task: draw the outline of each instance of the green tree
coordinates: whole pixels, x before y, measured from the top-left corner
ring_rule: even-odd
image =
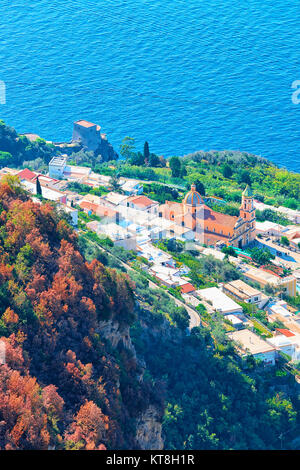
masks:
[[[118,191],[120,190],[119,175],[116,171],[111,177],[109,182],[111,187],[113,191]]]
[[[235,251],[233,247],[229,246],[224,246],[226,247],[223,247],[221,251],[226,254],[230,256],[237,257],[236,251]]]
[[[37,177],[36,182],[36,194],[38,195],[42,195],[42,190],[41,185],[39,179],[39,177]]]
[[[194,183],[196,187],[196,191],[200,193],[203,196],[205,196],[206,192],[205,193],[205,188],[202,182],[198,179],[194,182]]]
[[[281,239],[281,244],[283,244],[285,246],[289,246],[290,244],[289,240],[286,236],[282,236]]]
[[[169,161],[169,166],[172,172],[172,177],[180,177],[181,175],[181,162],[179,158],[177,157],[171,157]]]
[[[223,176],[226,178],[231,178],[232,174],[232,170],[230,166],[227,164],[225,165],[224,166],[222,170]]]
[[[157,167],[160,166],[161,163],[159,158],[156,154],[152,153],[151,153],[149,157],[149,166],[153,167]]]
[[[272,259],[276,258],[275,257],[270,251],[261,249],[256,247],[254,249],[253,247],[250,251],[251,256],[254,262],[258,263],[259,265],[263,265],[269,263]]]
[[[135,139],[131,137],[127,136],[122,140],[122,143],[120,147],[120,153],[125,160],[126,162],[133,156],[135,148]]]
[[[146,165],[149,161],[150,153],[149,149],[149,145],[147,141],[145,141],[144,146],[144,161]],[[152,166],[154,165],[149,165]]]
[[[7,152],[0,151],[0,167],[3,167],[10,164],[11,163],[13,163],[13,159],[11,153]]]
[[[140,152],[136,152],[138,153],[133,154],[131,158],[130,159],[130,164],[136,166],[143,166],[145,164],[145,160],[143,154]]]
[[[245,183],[251,185],[252,181],[251,182],[251,177],[249,171],[245,170],[243,170],[239,173],[238,178],[238,182],[241,183]]]

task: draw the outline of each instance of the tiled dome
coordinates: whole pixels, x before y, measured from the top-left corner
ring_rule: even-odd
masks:
[[[196,187],[194,184],[191,186],[191,190],[188,192],[183,200],[183,203],[186,204],[194,206],[198,206],[204,204],[204,202],[199,192],[196,191]]]

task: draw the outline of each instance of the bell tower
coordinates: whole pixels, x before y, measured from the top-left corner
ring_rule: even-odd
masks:
[[[245,220],[249,222],[255,220],[255,210],[253,202],[253,194],[250,187],[247,185],[245,189],[242,194],[242,202],[240,208],[240,217]]]

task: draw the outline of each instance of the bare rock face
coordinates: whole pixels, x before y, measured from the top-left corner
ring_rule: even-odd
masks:
[[[136,422],[136,443],[138,448],[145,450],[162,450],[164,445],[162,437],[162,414],[160,410],[153,405],[149,405],[147,409],[142,413],[140,415]],[[109,320],[100,322],[97,330],[106,340],[110,341],[113,348],[117,348],[120,343],[122,344],[124,348],[131,351],[137,362],[139,371],[137,375],[138,382],[143,382],[143,376],[146,366],[146,365],[142,359],[137,358],[135,349],[132,343],[130,335],[129,327],[123,326],[121,327],[117,321],[111,319]]]
[[[114,349],[118,346],[119,342],[122,342],[123,346],[127,349],[131,351],[135,354],[135,350],[130,337],[129,327],[121,328],[118,322],[111,320],[107,320],[109,321],[104,321],[100,322],[97,331],[98,332],[103,335],[106,339],[110,341]]]
[[[162,437],[162,429],[161,418],[158,410],[154,406],[150,405],[146,411],[142,414],[137,423],[136,440],[137,443],[142,450],[163,450],[164,444]]]
[[[101,155],[103,161],[115,160],[118,159],[118,155],[115,151],[112,145],[105,139],[101,139],[101,141],[96,151],[96,155]]]

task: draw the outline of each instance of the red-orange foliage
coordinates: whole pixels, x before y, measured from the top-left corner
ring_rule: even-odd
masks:
[[[102,442],[105,438],[106,431],[108,428],[108,417],[104,415],[99,407],[91,401],[87,401],[84,405],[82,405],[74,421],[70,426],[69,430],[66,434],[66,438],[67,442],[70,441],[75,444],[79,444],[78,448],[89,450],[105,450],[105,447]]]
[[[136,415],[133,404],[127,403],[129,399],[134,401],[138,397],[139,406],[147,406],[147,400],[141,405],[142,386],[137,382],[137,366],[132,355],[123,354],[115,356],[111,348],[107,348],[99,333],[99,323],[109,319],[116,320],[121,327],[128,327],[134,319],[134,306],[133,287],[128,277],[104,266],[97,259],[88,264],[78,249],[77,235],[65,221],[61,220],[51,204],[35,204],[20,191],[5,183],[0,185],[0,336],[5,336],[6,364],[0,366],[0,448],[44,449],[49,446],[94,449],[103,449],[107,446],[119,447],[134,441],[133,426],[125,424],[135,419]]]

